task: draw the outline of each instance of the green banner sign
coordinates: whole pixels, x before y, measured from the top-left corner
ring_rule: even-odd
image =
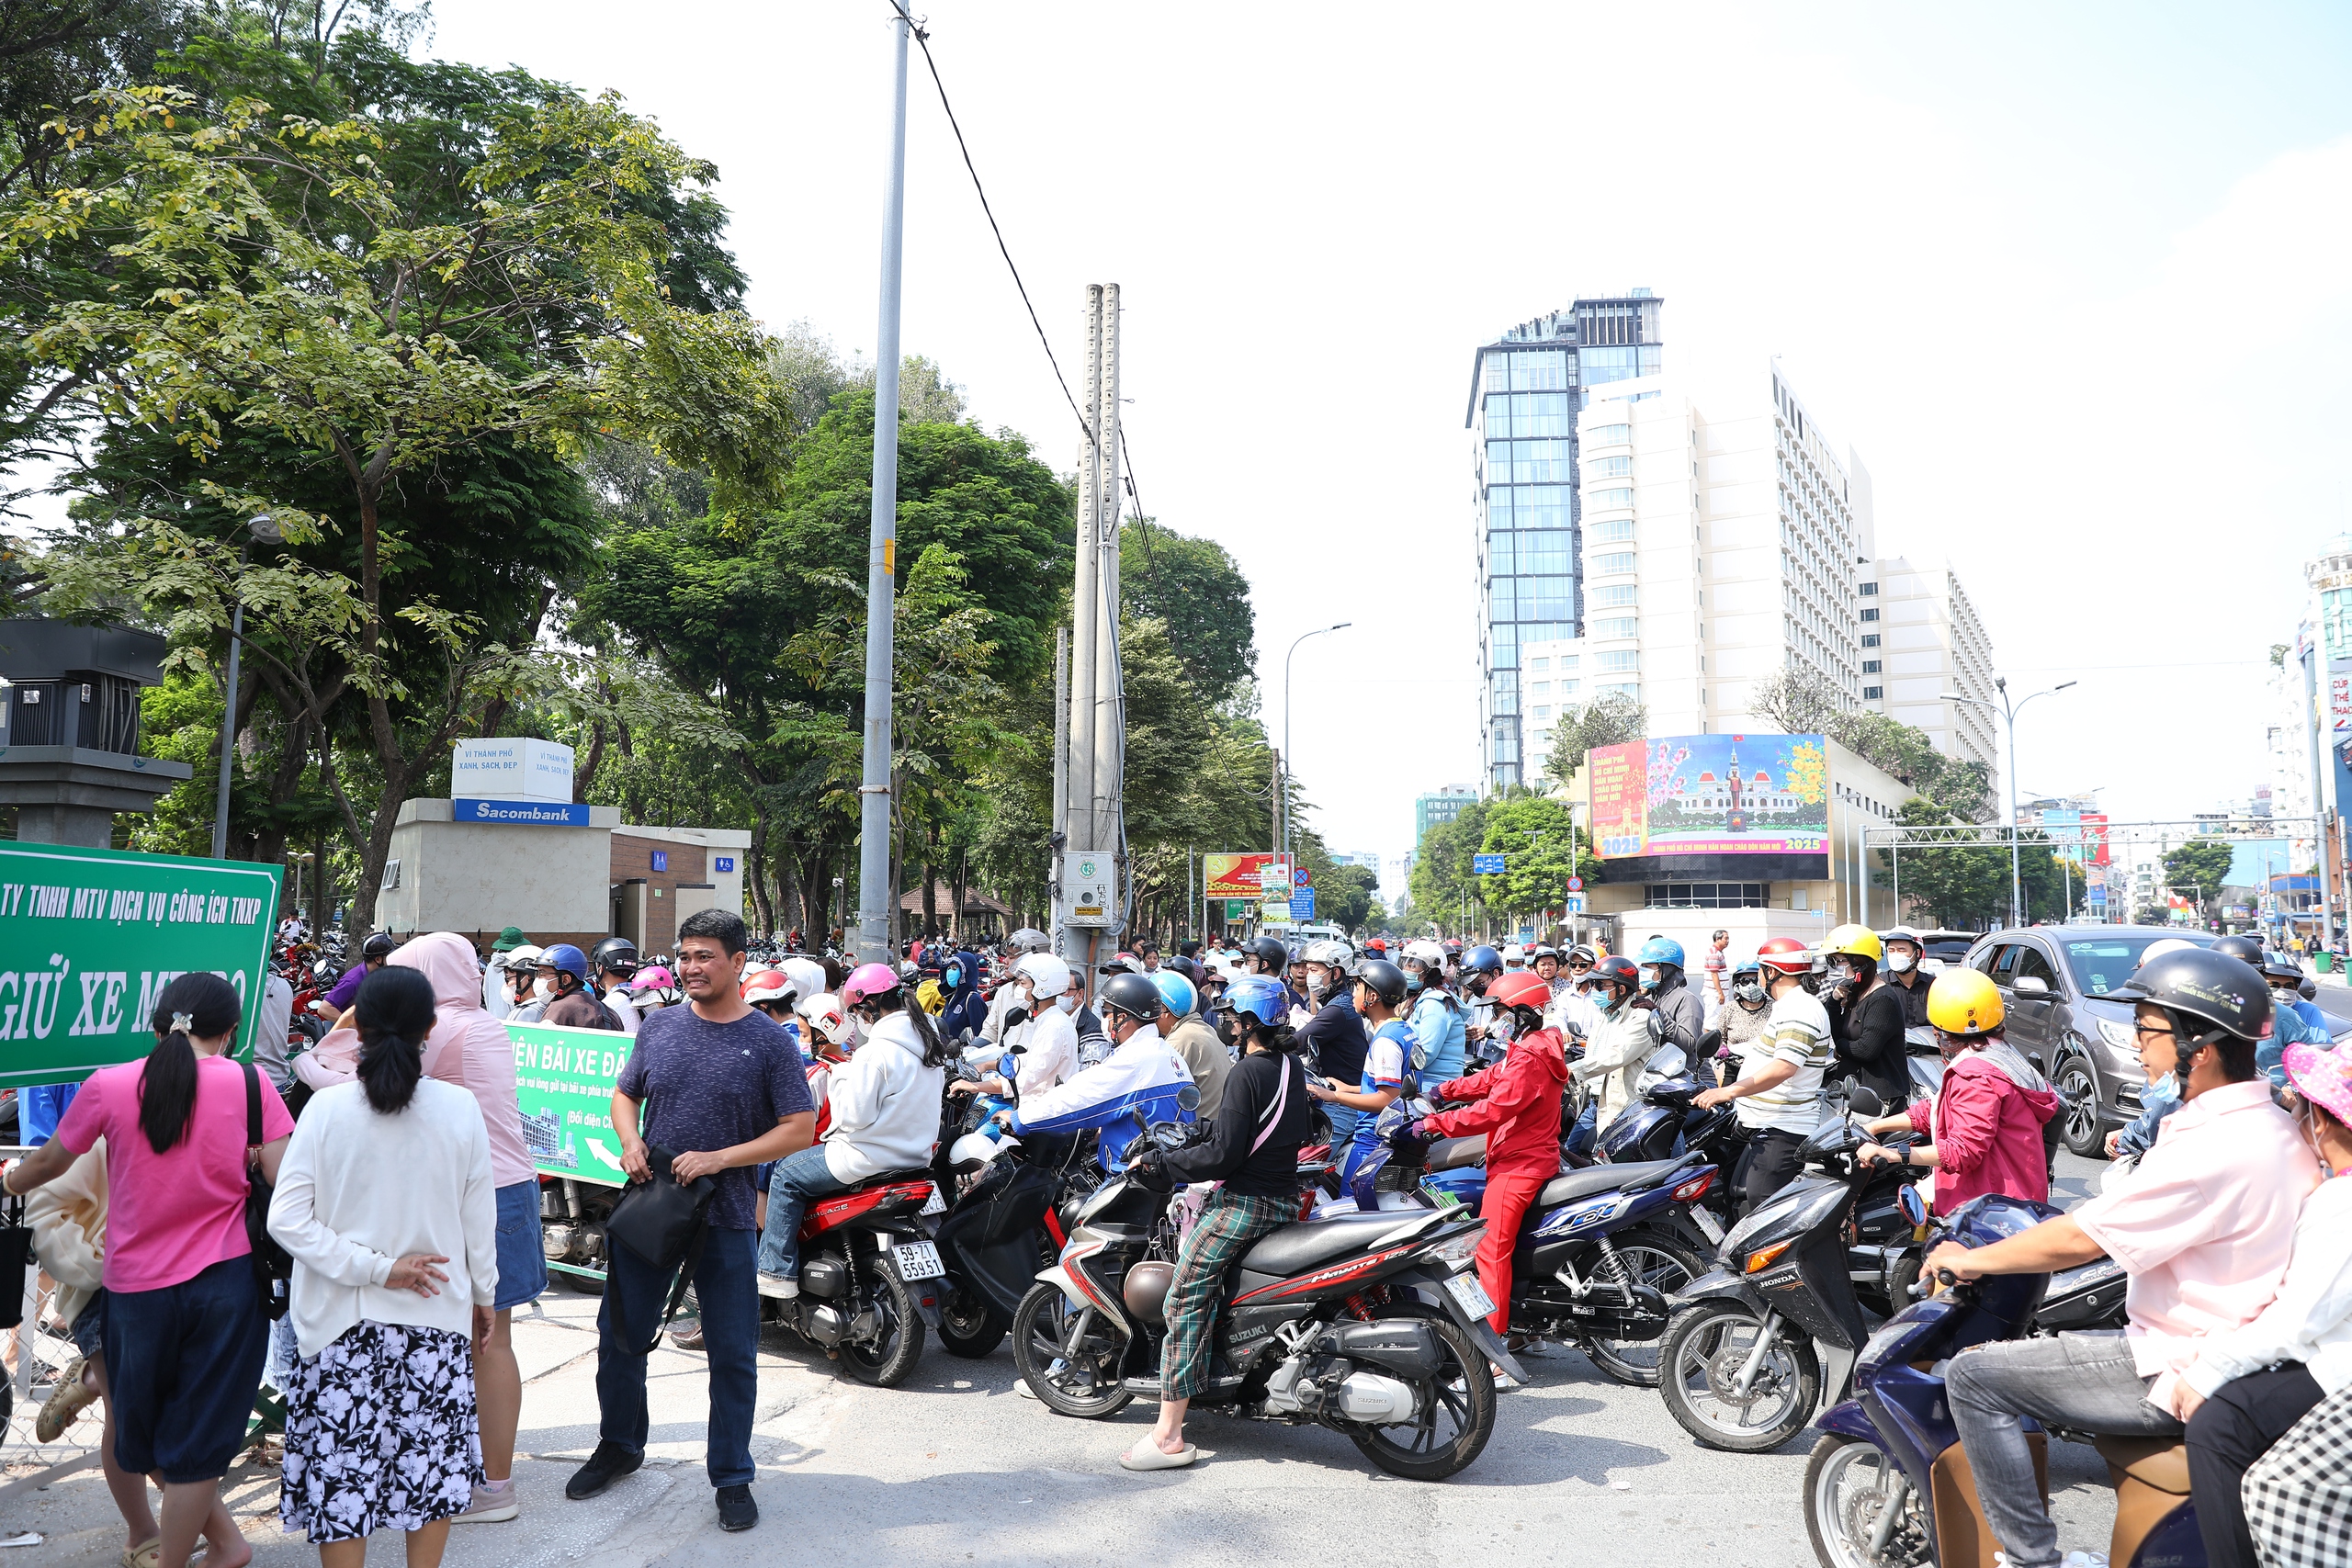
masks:
[[[621,1167],[619,1144],[611,1125],[610,1110],[616,1079],[633,1045],[632,1036],[620,1032],[510,1022],[506,1027],[514,1045],[518,1095],[526,1145],[540,1173],[617,1187],[628,1179]]]
[[[245,1003],[236,1043],[240,1054],[251,1053],[277,908],[281,872],[276,866],[36,843],[0,842],[0,1087],[78,1081],[96,1069],[144,1056],[155,1044],[150,1020],[157,995],[183,972],[209,971],[229,978]]]

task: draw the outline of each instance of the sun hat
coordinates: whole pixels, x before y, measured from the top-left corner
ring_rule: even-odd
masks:
[[[2286,1046],[2282,1058],[2290,1081],[2297,1093],[2325,1108],[2342,1122],[2352,1126],[2352,1055],[2317,1043],[2299,1042]]]
[[[492,953],[506,953],[527,944],[527,937],[518,926],[510,925],[503,928],[492,947]]]

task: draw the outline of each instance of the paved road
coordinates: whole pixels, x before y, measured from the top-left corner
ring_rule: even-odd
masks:
[[[447,1562],[462,1568],[590,1562],[621,1568],[820,1563],[1025,1564],[1148,1559],[1157,1568],[1359,1557],[1552,1564],[1600,1530],[1610,1568],[1796,1568],[1812,1563],[1799,1491],[1809,1435],[1770,1455],[1733,1456],[1699,1449],[1668,1416],[1657,1394],[1608,1382],[1574,1351],[1531,1363],[1532,1385],[1502,1396],[1497,1435],[1478,1462],[1453,1482],[1431,1487],[1382,1476],[1330,1432],[1207,1416],[1193,1427],[1207,1461],[1190,1472],[1133,1477],[1115,1460],[1151,1419],[1147,1404],[1103,1423],[1063,1419],[1016,1395],[1010,1350],[963,1363],[933,1347],[910,1386],[876,1392],[831,1376],[822,1357],[777,1334],[763,1357],[756,1445],[763,1526],[750,1538],[718,1532],[701,1460],[703,1361],[666,1348],[655,1361],[654,1441],[647,1467],[590,1504],[565,1503],[560,1484],[594,1441],[593,1299],[560,1289],[516,1327],[529,1384],[521,1478],[526,1510],[519,1522],[457,1530]],[[123,1539],[94,1469],[0,1491],[0,1540],[30,1529],[47,1538],[24,1562],[89,1568],[116,1563]],[[2102,1469],[2087,1449],[2058,1445],[2051,1476],[2065,1545],[2103,1551],[2111,1510]],[[267,1568],[316,1562],[310,1547],[276,1529],[276,1472],[251,1464],[232,1476],[232,1496]],[[2086,1196],[2099,1167],[2061,1156],[2062,1200]],[[369,1562],[400,1563],[398,1542],[379,1537]]]

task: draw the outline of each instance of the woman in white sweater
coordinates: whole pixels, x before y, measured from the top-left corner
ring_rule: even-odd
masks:
[[[410,1568],[438,1564],[451,1518],[468,1507],[482,1473],[472,1358],[494,1322],[497,1206],[489,1141],[476,1097],[458,1086],[422,1077],[422,1045],[435,1021],[434,987],[417,970],[387,965],[365,980],[353,1005],[360,1045],[357,1080],[320,1091],[304,1111],[280,1169],[268,1227],[295,1259],[290,1314],[301,1356],[288,1388],[280,1518],[319,1544],[323,1568],[362,1568],[368,1536],[381,1528],[405,1530]]]

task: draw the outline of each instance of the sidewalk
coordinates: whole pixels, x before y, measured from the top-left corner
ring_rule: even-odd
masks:
[[[716,1530],[714,1504],[702,1461],[707,1404],[705,1359],[664,1345],[652,1358],[649,1389],[652,1426],[645,1467],[584,1504],[563,1499],[562,1485],[595,1444],[598,1416],[594,1385],[597,1299],[560,1284],[516,1314],[513,1335],[526,1386],[515,1470],[524,1512],[516,1521],[455,1529],[445,1562],[460,1568],[523,1568],[578,1562],[634,1565],[651,1562],[696,1534]],[[85,1466],[59,1475],[12,1463],[0,1488],[0,1541],[32,1530],[44,1538],[38,1546],[0,1551],[0,1568],[114,1568],[126,1540],[94,1454]],[[820,1354],[779,1333],[770,1333],[763,1346],[753,1454],[764,1482],[801,1450],[800,1439],[833,1401],[848,1393]],[[279,1526],[277,1467],[247,1457],[224,1483],[224,1495],[255,1550],[254,1568],[305,1568],[317,1562],[316,1548]],[[402,1562],[401,1539],[387,1533],[371,1541],[370,1563]],[[74,1435],[96,1442],[96,1408],[75,1427]],[[777,1501],[773,1486],[754,1490]]]

